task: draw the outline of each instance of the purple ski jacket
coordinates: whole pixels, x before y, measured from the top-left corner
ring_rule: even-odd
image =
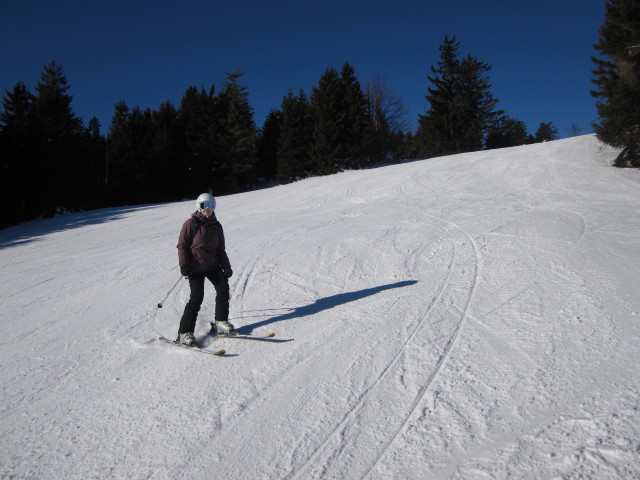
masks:
[[[178,251],[179,265],[189,267],[191,273],[205,273],[214,271],[221,268],[227,270],[231,270],[230,262],[225,249],[225,240],[222,226],[215,217],[215,213],[208,218],[197,211],[182,226],[177,247]],[[193,235],[193,226],[194,218],[197,218],[198,228]]]

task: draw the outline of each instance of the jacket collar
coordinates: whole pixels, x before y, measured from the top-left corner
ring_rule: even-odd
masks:
[[[212,223],[217,222],[217,219],[215,215],[215,211],[210,217],[207,217],[199,212],[201,211],[196,211],[192,216],[197,218],[201,223]]]

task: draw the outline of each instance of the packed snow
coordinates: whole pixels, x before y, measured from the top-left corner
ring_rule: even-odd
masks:
[[[218,198],[217,216],[224,227],[234,274],[231,280],[231,320],[243,333],[276,334],[273,341],[209,338],[207,332],[214,313],[213,288],[208,286],[195,337],[207,350],[227,349],[227,357],[213,357],[158,342],[159,335],[174,338],[189,289],[178,270],[176,245],[180,227],[195,209],[193,201],[83,212],[0,230],[0,328],[1,356],[0,477],[11,479],[383,479],[640,478],[640,288],[640,172],[609,167],[618,152],[600,144],[593,135],[551,142],[405,163],[311,179],[259,191]]]

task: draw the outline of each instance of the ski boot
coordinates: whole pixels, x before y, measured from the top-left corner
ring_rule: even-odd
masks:
[[[214,336],[218,335],[223,336],[234,336],[238,334],[238,332],[235,328],[230,322],[226,321],[216,321],[211,323],[211,329],[209,333],[210,335]]]
[[[189,347],[196,347],[198,346],[195,340],[193,333],[189,332],[180,334],[179,335],[176,341],[179,343]]]

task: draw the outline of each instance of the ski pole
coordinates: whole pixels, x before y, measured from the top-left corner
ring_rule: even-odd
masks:
[[[158,303],[157,308],[162,308],[163,306],[163,304],[172,292],[176,287],[182,278],[182,274],[178,279],[173,286],[166,295],[162,301],[163,302]]]

